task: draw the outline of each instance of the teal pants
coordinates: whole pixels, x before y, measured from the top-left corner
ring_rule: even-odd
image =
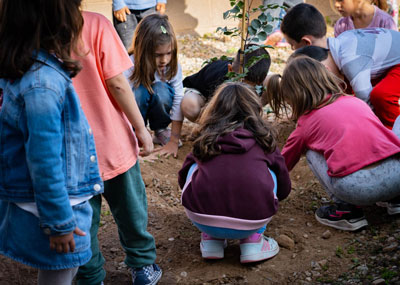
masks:
[[[120,242],[126,253],[125,263],[130,267],[136,268],[154,264],[156,257],[156,250],[154,238],[147,230],[147,201],[145,189],[140,170],[139,161],[133,167],[126,172],[116,177],[104,182],[104,191],[103,196],[106,200],[110,208],[112,214],[118,227]],[[102,196],[98,195],[89,200],[93,210],[93,214],[92,225],[90,230],[92,257],[90,261],[79,269],[76,280],[79,285],[83,284],[98,285],[104,280],[106,273],[103,267],[105,260],[100,251],[97,235],[99,227],[100,220]]]

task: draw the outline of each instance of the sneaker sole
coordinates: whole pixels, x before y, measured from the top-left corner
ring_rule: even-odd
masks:
[[[279,248],[278,246],[275,250],[267,251],[269,252],[264,252],[256,254],[248,255],[241,255],[240,258],[240,262],[243,263],[249,263],[256,262],[264,260],[269,259],[275,256],[279,253]]]
[[[400,214],[400,206],[396,207],[390,207],[388,202],[377,202],[376,204],[377,206],[387,208],[387,211],[388,215],[393,215]]]
[[[334,221],[332,221],[318,217],[317,213],[315,216],[316,220],[322,224],[341,230],[350,231],[355,231],[363,227],[368,226],[368,221],[364,218],[360,219],[353,222],[350,222],[346,220]]]

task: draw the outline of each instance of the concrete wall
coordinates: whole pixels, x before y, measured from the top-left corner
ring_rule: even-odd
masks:
[[[219,27],[238,25],[238,22],[229,21],[223,19],[223,13],[227,10],[231,8],[228,0],[168,0],[167,5],[167,13],[174,28],[175,32],[179,34],[186,33],[201,35],[214,32]],[[101,13],[111,19],[112,14],[112,0],[83,0],[83,8],[90,11]],[[338,16],[333,10],[330,4],[330,0],[306,0],[306,2],[315,6],[331,21],[337,20]],[[253,5],[258,5],[263,2],[260,0],[253,0]]]

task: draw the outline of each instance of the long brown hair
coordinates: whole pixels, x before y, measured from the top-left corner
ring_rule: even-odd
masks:
[[[22,77],[34,63],[33,52],[43,49],[57,56],[61,61],[64,68],[71,72],[71,76],[76,75],[81,68],[79,61],[71,59],[71,52],[78,53],[78,44],[83,24],[83,18],[79,9],[82,0],[1,0],[0,6],[0,78],[16,79]]]
[[[343,95],[343,91],[340,85],[342,81],[326,69],[326,67],[316,60],[306,56],[298,55],[290,59],[284,71],[281,80],[279,75],[273,75],[267,83],[266,90],[267,94],[266,98],[274,112],[279,118],[281,110],[287,110],[287,104],[291,107],[292,119],[297,120],[300,116],[309,112],[327,105],[333,102],[339,97]]]
[[[268,153],[274,151],[276,147],[276,143],[272,129],[262,118],[263,112],[259,96],[255,92],[249,85],[238,82],[223,83],[215,92],[215,94],[210,101],[199,119],[199,124],[194,130],[192,135],[195,140],[193,146],[193,153],[199,160],[204,161],[222,153],[217,143],[218,138],[223,136],[235,130],[240,127],[242,127],[252,132],[257,143]]]
[[[168,16],[156,13],[147,16],[140,21],[135,31],[131,48],[130,47],[129,54],[134,54],[134,70],[129,79],[133,82],[135,87],[142,85],[151,93],[153,93],[152,85],[155,79],[154,75],[157,69],[155,57],[156,48],[161,45],[171,44],[171,52],[172,54],[170,63],[168,65],[166,77],[170,81],[178,72],[177,45],[177,40],[171,24],[168,20]]]

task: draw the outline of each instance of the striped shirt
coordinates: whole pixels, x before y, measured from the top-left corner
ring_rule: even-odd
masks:
[[[379,78],[392,67],[400,63],[400,32],[381,28],[367,28],[365,29],[350,30],[342,33],[336,38],[328,38],[328,47],[336,64],[340,70],[348,80],[356,96],[368,103],[370,94],[372,90],[371,80]]]

